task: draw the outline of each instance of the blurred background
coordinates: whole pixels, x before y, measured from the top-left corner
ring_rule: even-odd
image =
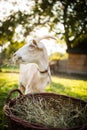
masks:
[[[70,0],[72,1],[66,0],[37,0],[39,1],[33,0],[0,0],[0,129],[6,129],[7,127],[5,123],[5,119],[4,118],[2,109],[4,105],[9,91],[15,88],[18,88],[19,70],[19,66],[15,65],[12,64],[12,57],[13,53],[25,44],[28,43],[31,38],[36,36],[38,37],[46,35],[50,35],[55,37],[57,39],[56,41],[52,40],[44,40],[42,41],[46,47],[49,57],[49,61],[51,70],[52,78],[52,83],[51,87],[47,85],[46,91],[49,92],[53,92],[57,93],[71,96],[85,100],[87,100],[87,0]]]
[[[38,36],[49,35],[49,34],[56,37],[57,41],[56,42],[52,40],[48,41],[44,41],[44,43],[47,49],[49,56],[50,61],[58,60],[57,70],[54,71],[58,72],[56,71],[62,71],[70,73],[78,73],[87,74],[87,55],[86,57],[87,51],[87,2],[86,0],[80,1],[82,0],[72,0],[71,2],[67,0],[62,1],[60,0],[53,0],[55,1],[49,0],[37,0],[39,1],[31,0],[1,0],[0,3],[0,66],[8,64],[11,62],[11,58],[14,52],[20,48],[22,46],[28,42],[31,37]],[[64,59],[66,59],[62,62],[59,60]],[[68,57],[68,61],[64,61],[67,59]],[[75,63],[74,65],[74,61],[76,61]]]

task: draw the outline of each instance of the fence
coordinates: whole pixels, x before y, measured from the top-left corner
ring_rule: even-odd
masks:
[[[67,73],[72,74],[70,73],[76,74],[80,74],[87,75],[87,55],[72,54],[69,54],[69,55],[68,59],[64,60],[52,61],[50,64],[51,72],[52,74],[56,74],[60,72],[65,73]]]

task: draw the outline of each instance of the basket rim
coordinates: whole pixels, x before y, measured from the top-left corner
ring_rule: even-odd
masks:
[[[81,130],[83,130],[86,126],[87,128],[87,124],[84,124],[84,125],[71,128],[54,128],[43,126],[33,123],[29,123],[29,122],[18,117],[14,115],[9,116],[11,115],[6,116],[10,118],[10,120],[11,120],[21,124],[21,125],[25,125],[24,126],[38,129],[45,130],[78,130],[76,129]]]
[[[31,96],[30,97],[34,96],[38,96],[45,97],[43,96],[47,97],[45,96],[49,97],[52,96],[50,97],[55,97],[53,96],[57,97],[61,96],[59,97],[64,98],[69,99],[69,98],[73,100],[74,101],[78,101],[82,103],[85,103],[86,105],[87,101],[77,98],[65,95],[53,93],[36,93],[32,94],[30,93],[25,95],[20,95],[19,97],[9,100],[9,101],[5,106],[5,108],[7,105],[7,109],[6,107],[5,110],[4,111],[6,116],[9,118],[10,118],[10,120],[16,121],[16,122],[21,124],[22,126],[24,124],[26,127],[37,128],[44,130],[72,130],[79,129],[80,130],[80,128],[83,130],[82,128],[87,127],[87,124],[83,124],[82,126],[78,126],[71,128],[53,128],[39,125],[34,123],[30,123],[30,122],[20,118],[21,117],[18,117],[14,115],[10,112],[8,108],[10,108],[12,104],[14,104],[18,99],[22,100],[21,99]]]

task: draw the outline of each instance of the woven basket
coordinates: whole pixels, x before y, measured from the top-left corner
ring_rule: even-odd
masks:
[[[38,124],[31,123],[20,118],[12,114],[11,109],[9,108],[11,108],[15,105],[17,100],[21,100],[19,101],[24,100],[22,101],[26,100],[26,97],[29,98],[33,99],[32,98],[33,95],[36,98],[41,97],[47,99],[45,100],[49,100],[51,97],[57,100],[57,99],[61,99],[65,101],[66,104],[67,102],[67,101],[71,100],[73,104],[77,104],[77,105],[81,104],[84,107],[87,103],[87,102],[79,99],[67,96],[61,95],[50,93],[41,93],[31,94],[23,95],[19,89],[14,89],[16,90],[12,90],[9,94],[7,98],[6,105],[4,107],[4,111],[8,121],[8,124],[9,130],[87,130],[87,124],[83,124],[82,126],[77,126],[73,128],[51,128],[44,126],[42,126]],[[12,99],[10,99],[12,94],[15,92],[17,92],[21,95],[19,97]]]

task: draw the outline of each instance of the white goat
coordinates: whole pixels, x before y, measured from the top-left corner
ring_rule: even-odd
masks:
[[[50,69],[49,65],[47,52],[45,47],[43,43],[39,42],[43,39],[47,39],[50,38],[54,39],[54,38],[50,36],[46,36],[41,38],[33,40],[32,40],[27,44],[25,45],[16,52],[15,53],[13,58],[14,62],[20,64],[20,75],[19,84],[21,91],[25,91],[25,94],[29,93],[44,92],[45,88],[47,85],[47,84],[51,82],[51,78]]]

